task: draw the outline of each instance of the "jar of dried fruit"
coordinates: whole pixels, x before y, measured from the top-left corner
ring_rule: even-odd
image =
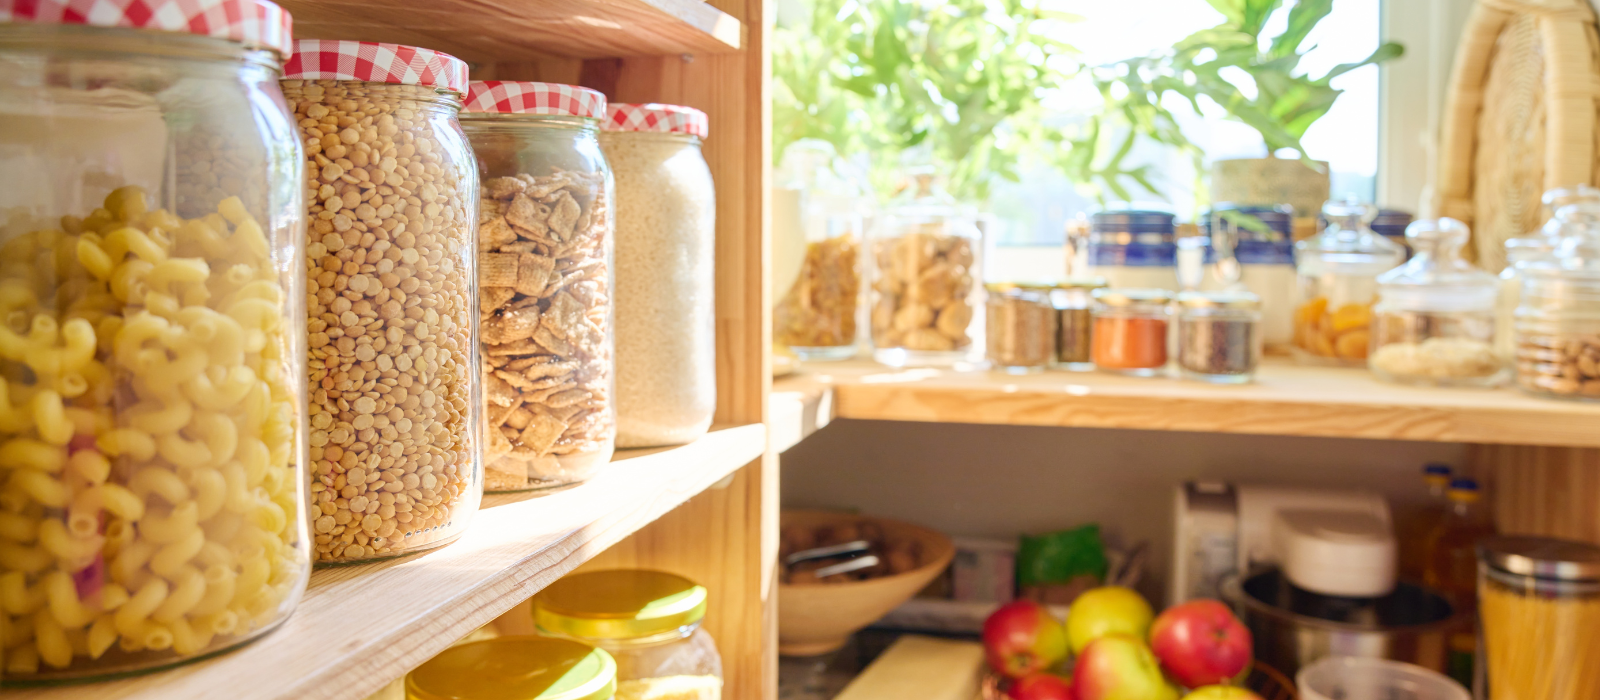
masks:
[[[1496,299],[1499,284],[1495,276],[1474,267],[1459,255],[1470,234],[1466,225],[1451,218],[1415,221],[1407,227],[1406,236],[1414,257],[1404,264],[1378,276],[1379,300],[1373,308],[1372,349],[1368,365],[1377,377],[1392,382],[1446,386],[1490,386],[1505,378],[1504,365],[1493,350]]]
[[[0,1],[0,263],[0,533],[0,610],[5,688],[136,673],[206,657],[257,638],[287,619],[303,592],[311,564],[304,489],[306,471],[303,238],[302,157],[278,83],[281,63],[291,50],[288,14],[266,0],[159,1],[83,4]]]
[[[310,397],[309,405],[313,549],[318,563],[344,563],[399,556],[448,543],[460,535],[481,501],[475,248],[478,194],[475,160],[456,119],[466,87],[467,64],[449,55],[415,47],[347,41],[300,40],[282,83],[305,145],[307,202],[310,222],[306,252]]]
[[[1378,213],[1375,207],[1352,200],[1328,202],[1323,211],[1328,223],[1323,232],[1296,244],[1296,271],[1298,279],[1293,334],[1293,353],[1297,360],[1307,364],[1364,365],[1369,351],[1372,306],[1377,296],[1377,276],[1399,264],[1406,254],[1401,247],[1373,231],[1369,226]]]
[[[775,176],[779,183],[773,190],[774,206],[772,271],[776,301],[773,320],[774,343],[793,352],[799,359],[809,361],[833,361],[851,358],[856,354],[858,314],[861,306],[861,249],[865,226],[866,188],[850,174],[830,143],[817,139],[802,139],[787,147]]]
[[[1600,227],[1589,227],[1564,237],[1549,259],[1530,263],[1522,268],[1523,281],[1521,303],[1516,312],[1516,382],[1523,391],[1546,397],[1600,401]]]
[[[600,125],[606,114],[606,98],[597,91],[562,84],[501,81],[472,81],[461,121],[481,164],[482,197],[478,209],[478,292],[483,358],[484,490],[510,491],[557,486],[587,479],[610,461],[617,432],[613,348],[613,184],[610,169],[598,143]]]
[[[932,172],[914,173],[912,185],[886,210],[870,241],[872,298],[870,310],[874,359],[888,366],[944,365],[981,362],[984,351],[982,301],[982,232],[946,192],[937,186]]]
[[[618,198],[624,202],[616,222],[616,294],[617,446],[632,448],[684,444],[699,438],[709,429],[716,405],[715,273],[715,193],[711,173],[701,151],[701,141],[710,134],[707,114],[691,107],[661,104],[612,104],[600,145],[614,170]]]

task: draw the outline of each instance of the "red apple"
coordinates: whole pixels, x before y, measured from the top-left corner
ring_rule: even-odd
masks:
[[[1263,700],[1260,696],[1245,688],[1221,685],[1211,685],[1198,688],[1183,697],[1183,700]]]
[[[1076,662],[1072,684],[1078,700],[1177,700],[1178,691],[1165,680],[1156,658],[1142,640],[1129,635],[1111,634],[1096,639],[1088,644]]]
[[[1002,606],[989,616],[984,624],[982,637],[989,665],[997,673],[1008,678],[1019,678],[1042,671],[1061,661],[1067,654],[1066,636],[1062,626],[1044,607],[1032,601],[1018,600]]]
[[[1093,640],[1109,634],[1126,634],[1141,639],[1146,639],[1153,614],[1151,607],[1142,596],[1132,589],[1120,586],[1103,586],[1085,591],[1071,603],[1066,624],[1067,633],[1072,653],[1080,653]]]
[[[1065,679],[1049,674],[1040,673],[1024,677],[1014,682],[1007,691],[1007,696],[1013,700],[1075,700],[1070,683]]]
[[[1180,684],[1190,688],[1223,683],[1238,676],[1251,663],[1253,651],[1251,634],[1224,603],[1210,599],[1197,599],[1168,608],[1156,618],[1151,630],[1151,647],[1157,658]]]

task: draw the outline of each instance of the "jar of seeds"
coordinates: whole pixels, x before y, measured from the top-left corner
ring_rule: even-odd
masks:
[[[1219,383],[1243,383],[1251,380],[1259,364],[1262,353],[1261,300],[1256,294],[1242,291],[1220,291],[1216,292],[1186,292],[1179,295],[1178,363],[1182,375],[1188,378]]]
[[[1057,283],[1051,293],[1051,300],[1057,316],[1057,336],[1055,346],[1055,363],[1057,367],[1073,371],[1089,371],[1094,369],[1092,355],[1091,336],[1093,325],[1093,291],[1107,286],[1106,278],[1096,277],[1070,279]]]
[[[1054,355],[1055,345],[1056,312],[1050,301],[1051,286],[1010,283],[988,283],[986,311],[989,321],[986,356],[994,369],[1016,374],[1036,372],[1048,367]]]

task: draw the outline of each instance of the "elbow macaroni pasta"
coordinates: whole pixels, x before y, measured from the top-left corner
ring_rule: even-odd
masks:
[[[223,199],[213,214],[187,220],[147,207],[143,191],[128,186],[112,192],[87,219],[63,218],[61,228],[16,236],[0,244],[0,616],[0,670],[8,679],[173,661],[239,643],[286,616],[303,587],[310,560],[303,512],[300,423],[304,381],[285,308],[290,297],[265,234],[236,196]]]

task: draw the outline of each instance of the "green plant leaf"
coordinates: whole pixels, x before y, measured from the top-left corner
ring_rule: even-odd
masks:
[[[1366,58],[1359,62],[1342,64],[1336,66],[1317,82],[1326,84],[1333,79],[1350,71],[1367,65],[1378,64],[1402,56],[1404,52],[1403,46],[1394,42],[1389,42],[1382,45]]]
[[[1318,23],[1331,12],[1333,0],[1298,0],[1289,12],[1286,27],[1283,33],[1274,38],[1268,51],[1268,55],[1275,58],[1298,56],[1300,46]]]

